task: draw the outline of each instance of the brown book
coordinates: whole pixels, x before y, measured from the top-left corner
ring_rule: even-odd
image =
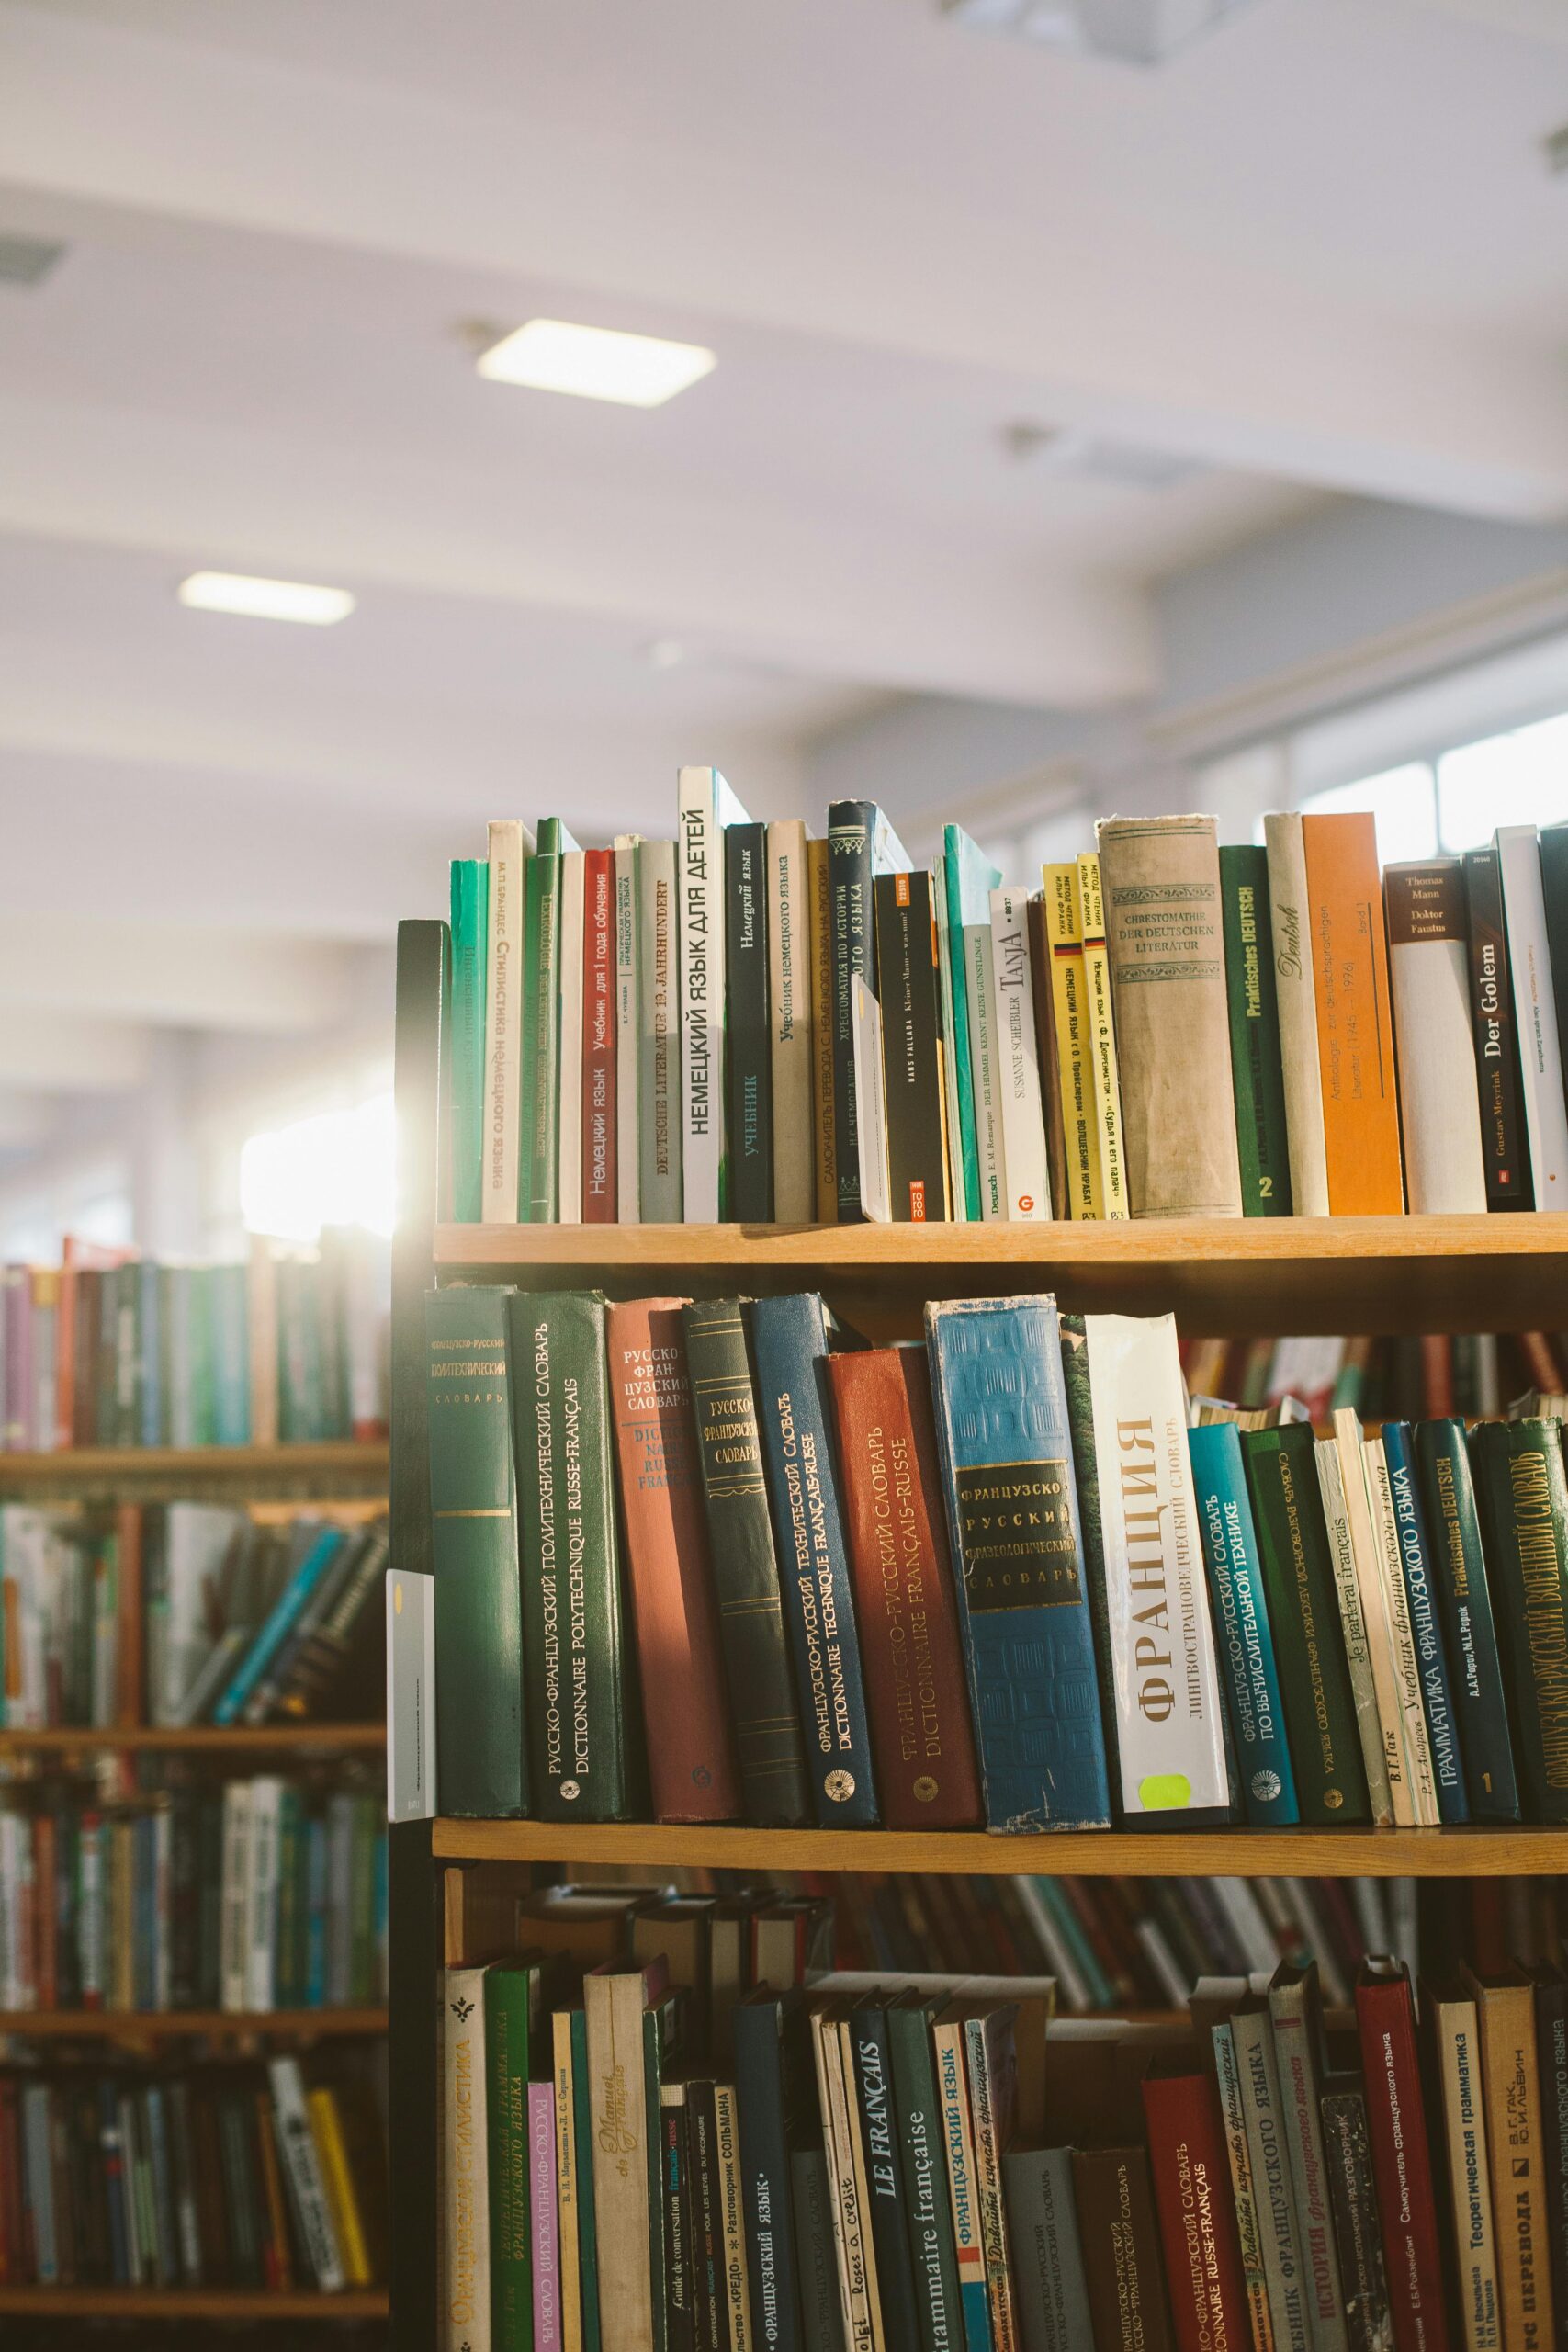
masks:
[[[1400,1215],[1404,1209],[1397,1092],[1385,933],[1373,817],[1369,813],[1303,816],[1303,829],[1307,878],[1330,1214],[1337,1215]]]
[[[1095,2352],[1173,2352],[1174,2340],[1168,2311],[1147,2156],[1143,2146],[1075,2150],[1073,2170],[1078,2227]]]
[[[633,1615],[637,1646],[654,1814],[661,1821],[713,1822],[735,1818],[741,1810],[741,1792],[728,1711],[680,1300],[654,1299],[612,1305],[606,1321],[610,1386]]]
[[[1391,989],[1397,1044],[1398,1091],[1405,1172],[1411,1213],[1485,1213],[1487,1201],[1480,1099],[1464,1082],[1472,1059],[1468,915],[1461,861],[1457,856],[1388,866],[1383,877]]]
[[[818,1224],[838,1222],[838,1189],[833,1086],[833,985],[832,918],[828,842],[824,839],[807,842],[810,962],[812,977],[812,1086],[816,1127],[816,1215]]]
[[[1550,2352],[1555,2342],[1548,2219],[1548,2176],[1536,2044],[1534,1987],[1526,1971],[1514,1967],[1480,1979],[1466,1970],[1463,1985],[1475,2005],[1480,2037],[1486,2145],[1491,2179],[1496,2262],[1504,2344],[1509,2352]]]
[[[1235,1136],[1216,829],[1212,817],[1105,820],[1097,828],[1121,1082],[1124,1158],[1133,1216],[1242,1216],[1241,1183]]]
[[[1061,1061],[1056,1038],[1047,906],[1043,892],[1036,892],[1028,902],[1028,924],[1036,1046],[1046,1148],[1052,1218],[1066,1218],[1070,1215],[1062,1096]]]
[[[842,1470],[840,1492],[878,1790],[885,1821],[889,1828],[956,1827],[979,1824],[982,1809],[938,1458],[927,1361],[923,1349],[899,1348],[829,1355],[827,1360]]]

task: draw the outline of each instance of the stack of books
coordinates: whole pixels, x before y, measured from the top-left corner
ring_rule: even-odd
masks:
[[[1319,1437],[1297,1402],[1254,1409],[1188,1394],[1172,1317],[1060,1316],[1049,1295],[931,1303],[924,1346],[866,1348],[836,1329],[819,1296],[607,1302],[597,1295],[455,1286],[427,1296],[429,1453],[434,1538],[439,1799],[446,1815],[610,1821],[641,1818],[1022,1832],[1122,1826],[1425,1826],[1568,1820],[1568,1501],[1558,1419],[1393,1419],[1371,1431],[1347,1405]]]
[[[258,1240],[247,1262],[214,1265],[168,1264],[68,1240],[61,1269],[11,1263],[0,1270],[0,1450],[46,1452],[76,1446],[184,1448],[384,1437],[390,1265],[386,1244],[359,1227],[324,1233],[318,1250]]]
[[[314,2290],[329,2293],[369,2286],[386,2272],[385,2132],[374,2084],[341,2062],[329,2072],[285,2054],[262,2064],[181,2069],[68,2064],[0,2076],[0,2277],[7,2285],[86,2288]]]
[[[1268,815],[1262,845],[1219,848],[1214,819],[1200,816],[1103,820],[1092,849],[1013,884],[955,824],[932,867],[915,865],[874,802],[833,802],[820,841],[798,820],[753,823],[716,769],[681,769],[675,838],[581,850],[560,819],[490,825],[486,856],[452,865],[451,1217],[489,1222],[958,1221],[1505,1211],[1568,1202],[1568,826],[1504,826],[1488,848],[1380,870],[1371,814]]]
[[[100,1511],[0,1504],[0,1726],[9,1730],[253,1725],[314,1720],[358,1721],[378,1713],[384,1694],[382,1587],[388,1552],[386,1521],[338,1518],[302,1508],[293,1518],[190,1501]]]

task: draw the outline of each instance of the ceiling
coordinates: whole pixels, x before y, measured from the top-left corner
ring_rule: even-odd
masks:
[[[1070,58],[961,28],[924,0],[0,0],[0,232],[62,241],[65,256],[39,286],[0,285],[0,908],[34,924],[29,953],[0,951],[0,1086],[94,1086],[137,1069],[149,1026],[307,1029],[333,1017],[344,959],[438,900],[445,862],[497,810],[563,808],[584,833],[666,825],[676,762],[716,757],[761,809],[790,806],[809,741],[894,696],[919,691],[1092,711],[1158,687],[1150,582],[1333,498],[1378,497],[1524,521],[1568,513],[1568,182],[1545,171],[1539,143],[1568,116],[1568,12],[1555,0],[1264,0],[1158,73]],[[644,413],[482,382],[475,343],[538,313],[708,344],[717,369],[666,408]],[[354,617],[321,632],[183,611],[173,589],[194,568],[259,571],[352,588]],[[1170,485],[1141,489],[1058,458],[1087,442],[1174,461]],[[91,1020],[74,1065],[61,1038]]]

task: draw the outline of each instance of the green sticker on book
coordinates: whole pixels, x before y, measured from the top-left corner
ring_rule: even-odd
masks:
[[[1139,1783],[1140,1806],[1145,1811],[1180,1809],[1189,1805],[1191,1800],[1191,1787],[1188,1777],[1178,1772],[1148,1776]]]

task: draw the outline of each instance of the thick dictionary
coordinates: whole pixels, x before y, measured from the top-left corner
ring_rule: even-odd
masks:
[[[1223,2121],[1215,2085],[1206,2074],[1188,2076],[1146,2079],[1142,2087],[1155,2199],[1164,2242],[1167,2277],[1176,2335],[1183,2352],[1211,2352],[1215,2345],[1240,2346],[1247,2342],[1250,2322],[1233,2214]]]
[[[1428,2151],[1410,1984],[1403,1962],[1371,1959],[1362,1965],[1356,1990],[1356,2008],[1372,2160],[1396,2352],[1448,2352],[1450,2338],[1444,2310],[1444,2272],[1437,2233],[1437,2207]]]

